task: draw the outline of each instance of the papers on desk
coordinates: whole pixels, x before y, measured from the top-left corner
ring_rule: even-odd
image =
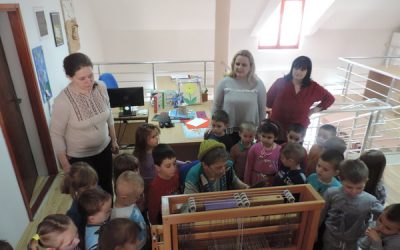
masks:
[[[207,122],[207,120],[202,118],[196,118],[192,120],[191,120],[185,124],[187,124],[195,127],[197,127]]]
[[[210,120],[208,119],[199,118],[195,118],[195,119],[189,121],[185,123],[188,129],[208,128],[210,124]]]
[[[182,127],[184,135],[187,138],[202,138],[204,137],[204,133],[209,129],[207,128],[201,128],[193,129],[189,129],[186,125],[182,124]]]

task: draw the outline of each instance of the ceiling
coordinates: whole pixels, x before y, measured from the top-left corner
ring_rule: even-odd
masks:
[[[93,14],[102,29],[137,30],[208,30],[214,28],[215,5],[215,0],[115,0],[111,1],[107,0],[91,0]],[[387,29],[394,30],[400,28],[400,0],[333,0],[333,3],[317,21],[314,26],[319,29]],[[231,29],[253,29],[262,17],[268,3],[275,0],[231,0]],[[305,0],[310,3],[313,0]]]

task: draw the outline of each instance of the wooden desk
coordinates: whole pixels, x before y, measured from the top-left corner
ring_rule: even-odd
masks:
[[[200,143],[203,141],[203,137],[195,138],[186,138],[183,131],[183,126],[186,126],[182,123],[175,123],[173,128],[161,128],[160,141],[160,143],[164,143],[168,144],[175,150],[178,160],[186,161],[187,160],[196,160]],[[212,104],[211,100],[201,104],[188,106],[189,109],[196,111],[205,111],[208,118],[211,118],[211,110]],[[150,107],[149,112],[149,117],[153,119],[154,113]],[[158,121],[149,121],[154,124],[158,126]]]

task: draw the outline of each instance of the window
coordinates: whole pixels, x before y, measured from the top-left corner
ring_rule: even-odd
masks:
[[[259,40],[258,49],[295,49],[299,47],[300,36],[301,34],[302,24],[304,9],[304,0],[282,0],[272,13],[262,27],[259,33]]]

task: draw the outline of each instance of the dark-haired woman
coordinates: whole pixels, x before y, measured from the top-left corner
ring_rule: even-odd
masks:
[[[61,166],[65,172],[69,172],[70,164],[79,161],[83,161],[89,163],[97,172],[99,179],[99,185],[106,191],[113,195],[112,186],[112,152],[117,153],[119,148],[117,143],[114,126],[114,122],[105,85],[94,81],[93,70],[93,65],[89,57],[81,53],[74,53],[69,55],[64,59],[63,64],[66,75],[70,82],[67,87],[63,89],[54,101],[50,126],[50,132],[54,149]]]
[[[277,79],[270,88],[267,93],[267,108],[271,109],[269,118],[280,126],[280,134],[278,138],[278,142],[282,143],[286,141],[286,131],[291,124],[300,124],[307,128],[310,122],[309,117],[312,114],[326,109],[332,105],[335,99],[331,93],[311,79],[312,65],[311,59],[305,56],[300,56],[293,61],[290,72],[282,78]],[[311,109],[311,108],[315,102],[321,102],[316,106]]]

